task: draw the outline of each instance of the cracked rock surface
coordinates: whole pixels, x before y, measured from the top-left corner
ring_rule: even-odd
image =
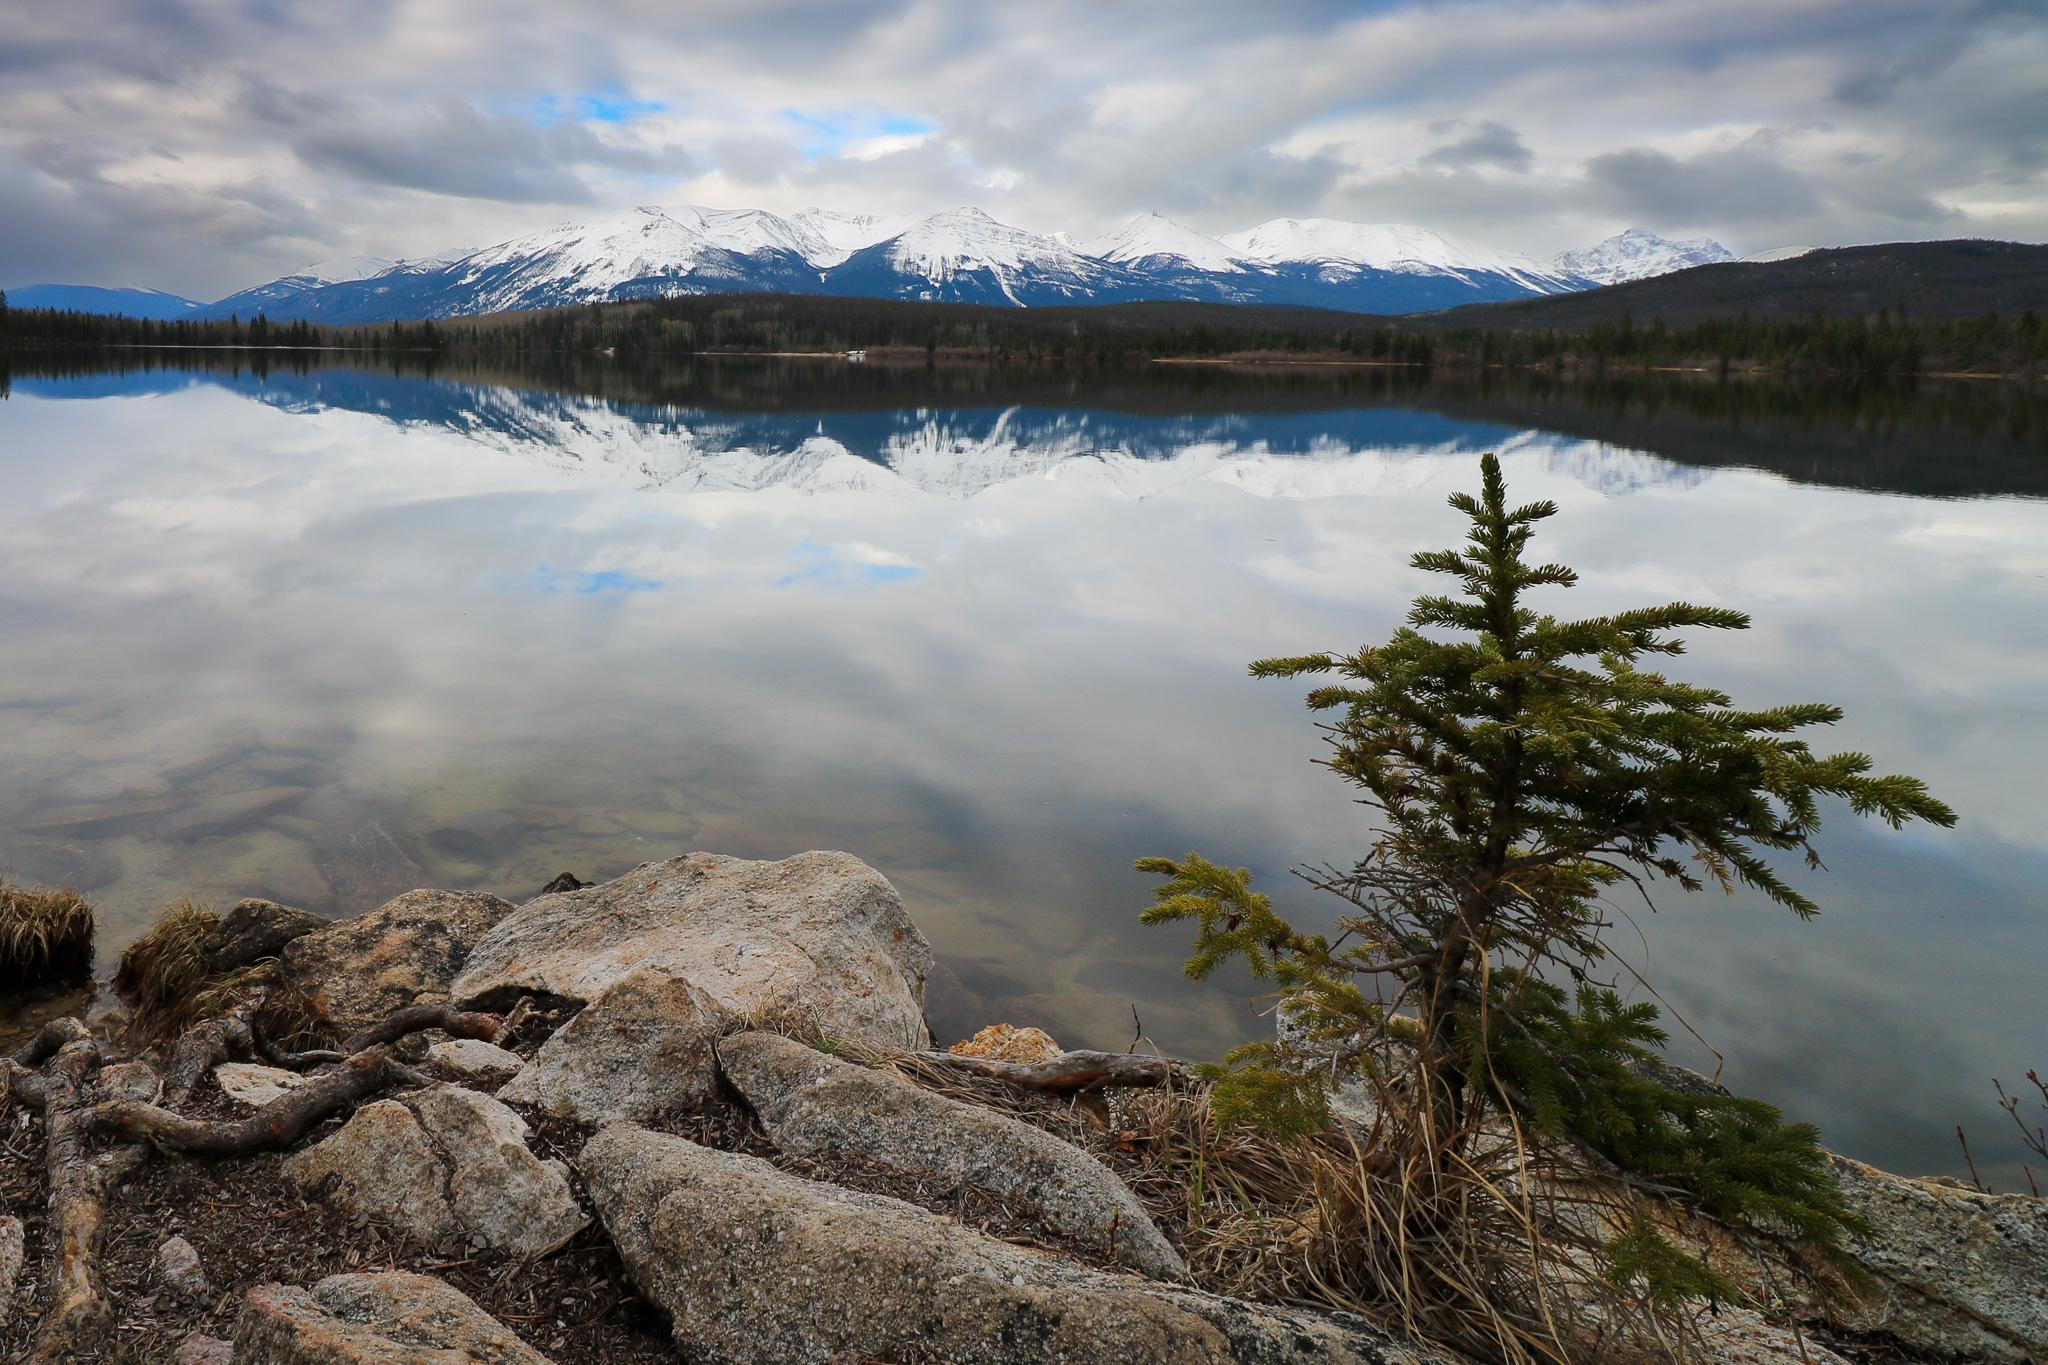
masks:
[[[859,1155],[900,1172],[934,1177],[950,1185],[968,1184],[1019,1200],[1038,1211],[1048,1225],[1128,1267],[1150,1275],[1174,1279],[1187,1273],[1185,1264],[1119,1178],[1094,1157],[1051,1134],[990,1109],[936,1095],[890,1073],[850,1064],[777,1034],[750,1032],[723,1039],[717,1047],[722,1071],[755,1110],[770,1140],[782,1151],[803,1157],[833,1152]]]
[[[463,1235],[474,1245],[504,1249],[522,1256],[537,1256],[559,1246],[589,1222],[560,1167],[537,1159],[527,1147],[528,1127],[516,1113],[493,1098],[457,1086],[443,1085],[363,1106],[339,1132],[285,1161],[284,1172],[302,1187],[355,1214],[402,1228],[423,1240]]]

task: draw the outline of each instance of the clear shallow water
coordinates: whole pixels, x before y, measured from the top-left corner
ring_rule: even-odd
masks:
[[[1406,559],[1462,534],[1444,496],[1475,483],[1478,451],[1501,450],[1515,495],[1561,503],[1546,550],[1584,573],[1554,609],[1584,614],[1679,597],[1751,611],[1753,631],[1700,641],[1679,668],[1750,703],[1837,700],[1849,716],[1826,741],[1927,779],[1964,817],[1954,834],[1858,829],[1844,811],[1822,841],[1830,871],[1798,874],[1828,913],[1803,926],[1744,897],[1670,895],[1620,941],[1632,961],[1727,1059],[1726,1079],[1821,1124],[1836,1149],[1914,1174],[1955,1168],[1954,1123],[1969,1124],[1981,1165],[2010,1156],[1988,1082],[2048,1064],[2040,963],[2048,960],[2048,515],[2031,431],[1900,420],[1892,397],[1761,417],[1700,401],[1572,406],[1522,392],[1182,380],[1068,385],[730,366],[665,384],[511,384],[501,376],[164,372],[14,379],[0,422],[0,851],[19,875],[94,883],[110,957],[171,897],[269,896],[332,914],[358,912],[413,884],[475,886],[521,900],[562,869],[593,879],[694,848],[769,858],[816,846],[851,849],[893,878],[960,986],[937,1001],[942,1020],[1037,1022],[1071,1045],[1125,1046],[1133,1014],[1162,1049],[1207,1057],[1262,1029],[1238,980],[1197,988],[1179,977],[1184,938],[1135,924],[1150,891],[1131,859],[1192,849],[1249,866],[1303,919],[1327,912],[1283,875],[1292,862],[1351,856],[1365,841],[1361,813],[1312,761],[1319,747],[1296,686],[1247,680],[1247,659],[1382,638],[1423,583]]]

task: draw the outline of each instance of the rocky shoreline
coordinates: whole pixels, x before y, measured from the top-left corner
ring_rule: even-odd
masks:
[[[773,863],[694,853],[516,904],[471,891],[409,891],[365,915],[333,922],[264,901],[243,901],[212,927],[200,953],[208,982],[236,981],[258,995],[175,1036],[147,1037],[151,982],[132,971],[124,985],[140,1002],[54,1023],[9,1061],[11,1100],[0,1127],[0,1358],[225,1365],[522,1365],[679,1360],[704,1365],[1214,1361],[1253,1365],[1420,1365],[1453,1357],[1322,1299],[1284,1264],[1314,1231],[1312,1207],[1242,1221],[1230,1246],[1202,1221],[1201,1170],[1179,1144],[1195,1088],[1185,1067],[1160,1059],[1065,1051],[1037,1031],[996,1027],[950,1052],[934,1050],[923,1003],[933,955],[887,878],[848,854],[815,851]],[[1842,1186],[1876,1230],[1856,1250],[1875,1287],[1858,1305],[1828,1310],[1792,1276],[1752,1266],[1742,1303],[1700,1314],[1695,1357],[1735,1363],[1859,1359],[2048,1362],[2048,1201],[1904,1179],[1841,1161]],[[108,1177],[92,1275],[65,1260],[50,1139],[63,1114],[84,1114],[118,1142],[89,1161],[128,1163]],[[54,1354],[52,1333],[80,1284],[99,1295],[91,1330]],[[283,1001],[330,1046],[294,1051],[272,1037]],[[219,1154],[228,1135],[275,1131],[294,1113],[307,1120],[289,1140]],[[91,1058],[76,1107],[63,1110],[54,1076]]]

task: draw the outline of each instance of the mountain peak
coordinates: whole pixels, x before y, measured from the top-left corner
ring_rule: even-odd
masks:
[[[1630,228],[1589,248],[1561,253],[1553,261],[1557,269],[1603,285],[1657,276],[1698,265],[1734,261],[1734,254],[1709,237],[1676,242],[1641,229]]]

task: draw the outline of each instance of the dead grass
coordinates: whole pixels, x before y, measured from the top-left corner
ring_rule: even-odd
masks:
[[[128,1038],[140,1048],[175,1039],[196,1023],[228,1013],[259,986],[269,991],[258,1017],[267,1035],[287,1048],[298,1049],[330,1045],[335,1041],[322,1026],[310,1000],[276,970],[276,960],[268,959],[225,972],[214,970],[205,946],[220,919],[210,907],[182,898],[167,905],[149,931],[124,953],[112,984],[134,1013]]]
[[[91,979],[96,924],[92,907],[80,893],[69,888],[19,887],[0,879],[0,990],[11,994],[40,986],[70,984]]]
[[[1216,1123],[1206,1086],[1183,1074],[1159,1089],[1115,1091],[1090,1105],[1040,1096],[908,1056],[847,1047],[848,1058],[889,1069],[941,1094],[1008,1113],[1087,1149],[1119,1174],[1186,1260],[1198,1287],[1234,1297],[1354,1313],[1462,1359],[1513,1365],[1637,1365],[1698,1359],[1689,1313],[1658,1305],[1606,1278],[1597,1247],[1642,1211],[1637,1197],[1588,1171],[1572,1154],[1530,1143],[1509,1127],[1474,1134],[1452,1155],[1432,1141],[1427,1116],[1405,1109],[1390,1091],[1371,1127],[1339,1125],[1312,1139],[1282,1139]]]

